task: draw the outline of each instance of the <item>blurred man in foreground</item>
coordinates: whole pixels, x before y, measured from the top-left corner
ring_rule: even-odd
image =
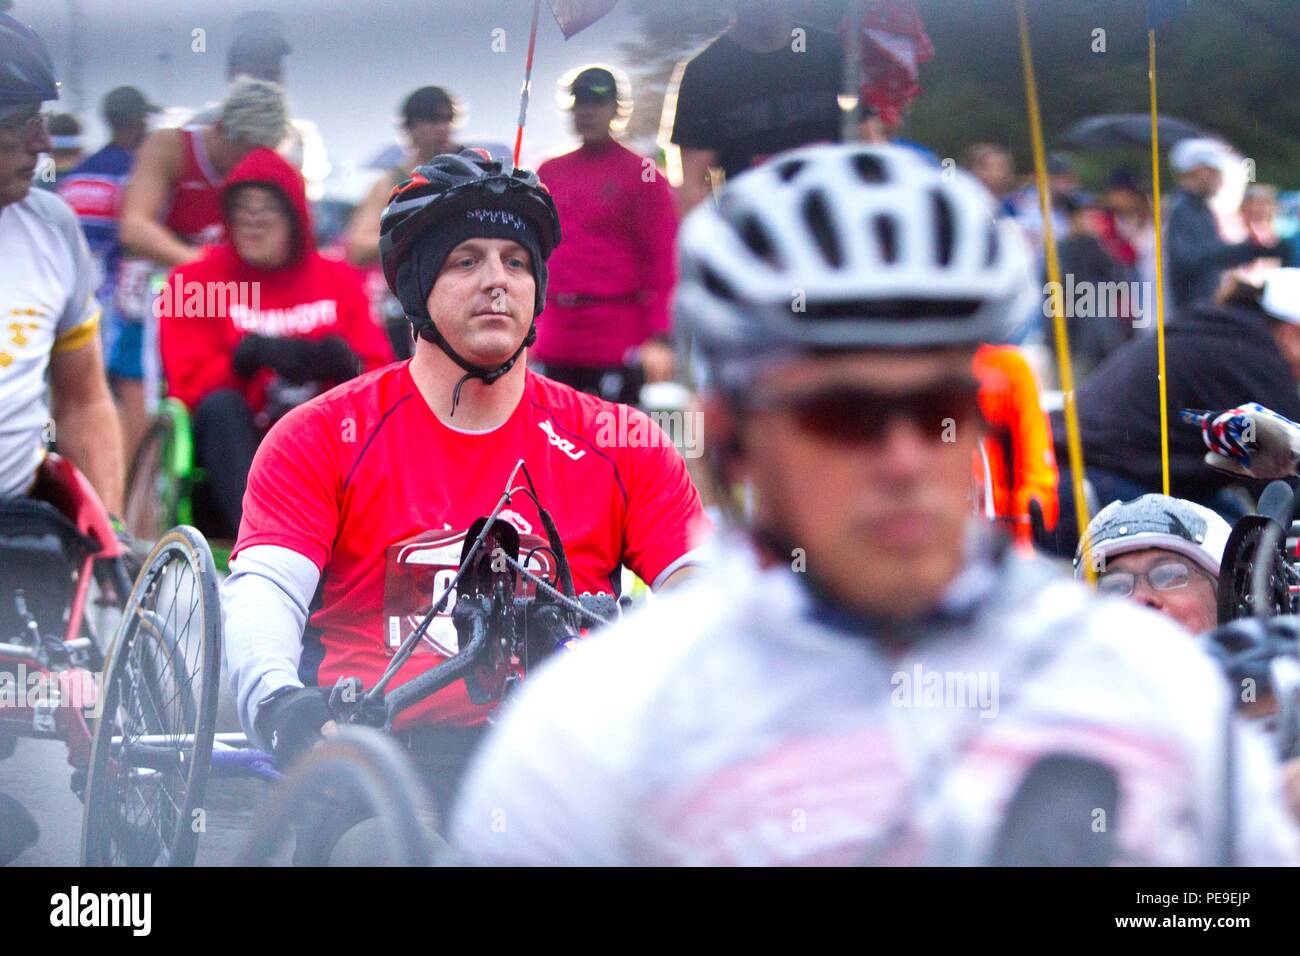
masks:
[[[714,564],[695,581],[548,666],[528,683],[476,760],[453,820],[453,842],[473,862],[512,864],[1193,864],[1213,862],[1229,826],[1240,862],[1296,861],[1296,836],[1282,804],[1277,768],[1260,739],[1241,734],[1233,772],[1241,819],[1226,817],[1221,739],[1232,705],[1219,672],[1170,621],[1120,602],[1102,602],[1037,559],[1022,559],[971,512],[969,462],[982,433],[970,362],[977,344],[1005,336],[1038,293],[1026,249],[994,218],[986,192],[964,172],[952,180],[899,147],[822,146],[790,152],[730,182],[716,210],[706,205],[683,224],[677,318],[694,339],[704,375],[714,463],[727,484],[749,483],[756,508],[716,549]],[[882,217],[918,240],[891,246],[891,228],[860,228]],[[807,292],[803,311],[791,308],[791,287]],[[1097,807],[1107,813],[1105,833],[1094,828]]]

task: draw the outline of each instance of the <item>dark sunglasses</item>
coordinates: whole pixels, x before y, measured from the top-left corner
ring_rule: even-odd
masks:
[[[900,419],[915,425],[924,435],[936,441],[942,439],[951,427],[963,427],[979,417],[978,382],[973,378],[961,377],[938,381],[924,388],[905,392],[886,392],[856,387],[828,389],[770,399],[756,399],[749,404],[752,409],[780,412],[792,416],[802,430],[827,440],[845,444],[874,445],[883,441],[891,424]]]

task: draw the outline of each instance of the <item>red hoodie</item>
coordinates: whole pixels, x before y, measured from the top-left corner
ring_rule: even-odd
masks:
[[[239,258],[232,242],[229,215],[225,220],[227,241],[207,249],[200,261],[174,268],[155,305],[160,318],[160,351],[169,392],[193,410],[204,397],[219,388],[241,390],[255,414],[263,408],[270,370],[262,370],[250,379],[241,379],[233,369],[233,354],[238,343],[246,334],[317,339],[332,335],[341,337],[360,358],[366,371],[394,361],[385,333],[372,320],[365,290],[357,274],[346,263],[322,257],[316,249],[304,183],[300,173],[268,147],[250,152],[232,171],[222,189],[222,209],[228,208],[229,190],[242,184],[254,183],[274,187],[288,200],[297,221],[297,246],[288,263],[276,270],[255,269]]]

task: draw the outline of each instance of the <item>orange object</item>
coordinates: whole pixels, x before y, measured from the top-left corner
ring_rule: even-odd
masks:
[[[973,371],[980,384],[979,402],[989,430],[983,441],[996,516],[1008,523],[1017,542],[1031,545],[1030,502],[1036,499],[1040,505],[1047,530],[1055,529],[1059,512],[1059,476],[1048,419],[1040,405],[1036,380],[1028,363],[1016,347],[984,345],[974,354]],[[976,459],[975,466],[977,478],[983,480],[984,463]]]

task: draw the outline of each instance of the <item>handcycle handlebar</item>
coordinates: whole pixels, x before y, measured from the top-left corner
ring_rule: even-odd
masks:
[[[452,614],[458,634],[467,633],[470,639],[459,652],[440,665],[405,683],[385,696],[386,729],[390,729],[398,714],[462,678],[480,662],[489,641],[488,619],[492,611],[492,599],[485,595],[470,595],[459,600]]]
[[[475,669],[485,664],[493,640],[502,640],[519,648],[525,661],[539,660],[579,636],[570,623],[570,611],[562,605],[546,599],[513,597],[511,609],[504,609],[491,595],[465,595],[458,600],[452,615],[459,639],[460,650],[446,661],[379,697],[368,695],[356,677],[341,677],[331,692],[330,707],[340,721],[391,729],[399,714],[461,679],[472,680]],[[612,596],[584,594],[574,599],[587,616],[595,620],[607,620],[618,615],[618,603]],[[511,629],[509,634],[501,634],[502,627]]]

